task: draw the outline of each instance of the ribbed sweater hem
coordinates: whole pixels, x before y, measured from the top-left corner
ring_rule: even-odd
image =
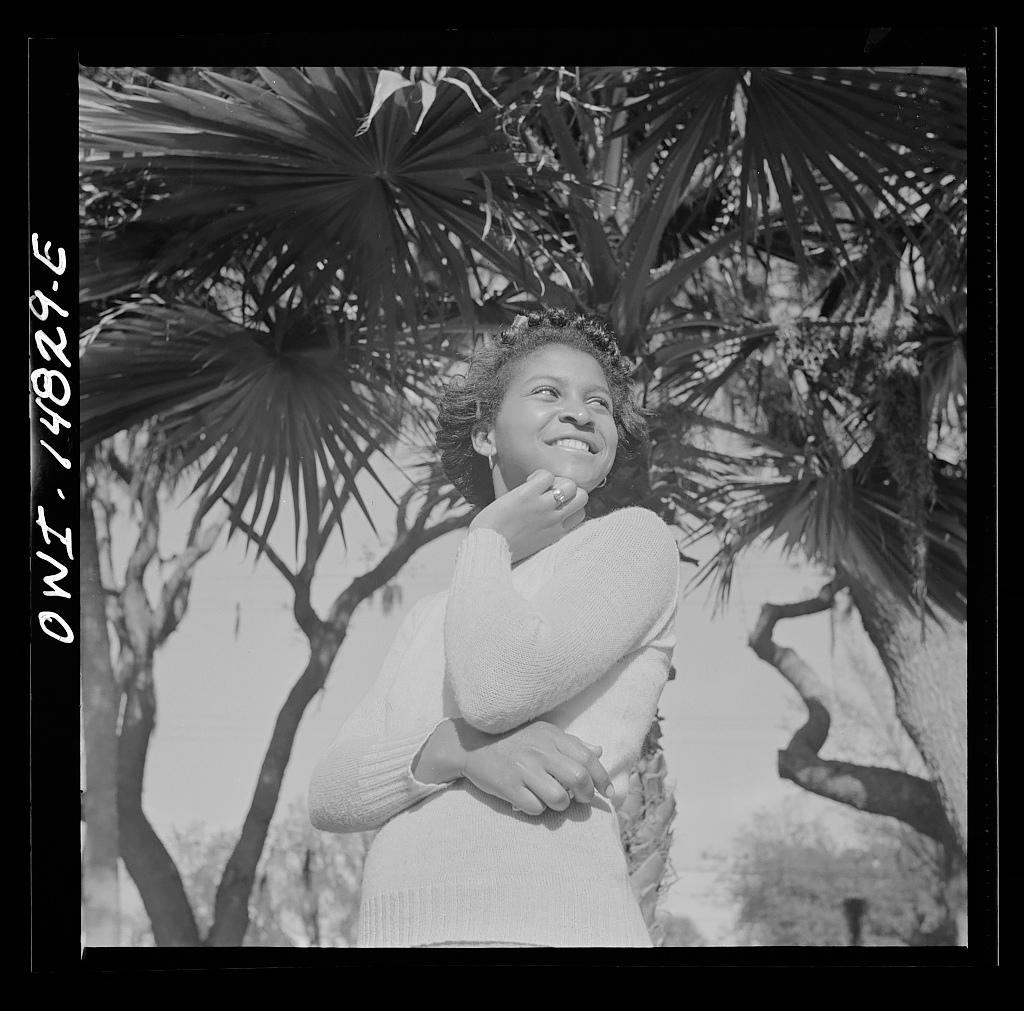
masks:
[[[475,888],[462,883],[457,886],[440,883],[364,896],[360,912],[359,947],[410,947],[447,942],[503,942],[559,947],[652,947],[650,937],[637,904],[628,890],[609,890],[597,898],[591,889],[568,890],[566,881],[537,878],[526,889],[519,880],[513,889],[502,890],[495,882],[480,882]]]

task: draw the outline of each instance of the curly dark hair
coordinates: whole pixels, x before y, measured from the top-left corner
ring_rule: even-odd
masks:
[[[487,461],[473,449],[471,433],[478,424],[493,424],[515,371],[513,366],[535,349],[554,342],[589,353],[602,367],[609,384],[618,439],[616,459],[636,457],[649,443],[647,412],[637,403],[631,379],[632,368],[628,360],[621,358],[614,334],[600,317],[555,308],[531,312],[525,322],[502,330],[495,341],[472,356],[467,374],[453,378],[443,390],[438,403],[437,447],[440,451],[442,471],[471,505],[482,507],[495,500],[493,486]]]

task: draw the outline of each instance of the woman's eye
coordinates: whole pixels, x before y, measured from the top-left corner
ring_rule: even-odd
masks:
[[[612,405],[606,398],[600,397],[595,397],[590,400],[595,400],[608,410],[612,410]],[[554,387],[545,387],[537,388],[534,393],[549,392],[557,396],[558,392]]]

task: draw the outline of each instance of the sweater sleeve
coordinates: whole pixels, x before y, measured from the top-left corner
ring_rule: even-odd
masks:
[[[585,524],[569,535],[559,559],[555,576],[533,599],[525,599],[513,589],[510,547],[501,535],[484,527],[469,533],[460,548],[445,616],[446,676],[463,719],[486,733],[501,733],[534,719],[574,696],[608,672],[618,661],[652,642],[668,613],[675,610],[678,585],[678,551],[669,527],[651,510],[630,506]]]
[[[336,833],[352,833],[377,829],[401,811],[451,784],[422,784],[412,776],[412,763],[440,721],[428,720],[417,726],[405,726],[400,733],[387,733],[388,695],[399,673],[402,661],[429,605],[430,597],[414,605],[406,617],[373,685],[342,726],[334,742],[314,768],[308,792],[309,819],[316,829]]]

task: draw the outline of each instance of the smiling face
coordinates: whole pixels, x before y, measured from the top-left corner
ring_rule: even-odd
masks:
[[[493,476],[496,498],[519,485],[538,469],[546,469],[555,475],[568,478],[589,492],[602,482],[614,463],[618,439],[609,384],[600,363],[586,352],[555,343],[540,347],[518,362],[492,428],[478,428],[473,434],[473,449],[485,456],[495,453]]]

